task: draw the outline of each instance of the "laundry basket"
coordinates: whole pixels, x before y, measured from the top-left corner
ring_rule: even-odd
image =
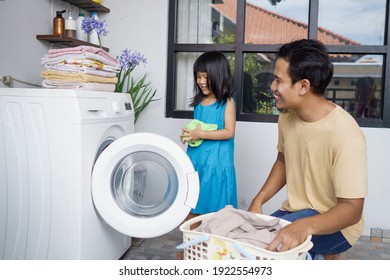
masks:
[[[247,259],[252,260],[302,260],[306,259],[306,255],[313,245],[311,241],[311,235],[300,245],[287,251],[281,252],[277,252],[271,251],[242,242],[228,238],[212,234],[191,230],[191,225],[210,219],[215,213],[211,213],[196,217],[183,223],[180,227],[180,229],[183,233],[183,243],[176,247],[178,250],[184,250],[184,260],[243,260]],[[276,218],[275,217],[259,214],[255,214],[266,221]],[[281,219],[280,219],[279,223],[282,228],[291,222]]]

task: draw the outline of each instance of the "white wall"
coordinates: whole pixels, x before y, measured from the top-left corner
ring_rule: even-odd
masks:
[[[141,51],[148,58],[148,63],[145,68],[139,67],[135,74],[140,75],[145,71],[150,72],[150,78],[161,100],[151,105],[140,118],[136,127],[137,132],[154,132],[169,137],[183,147],[179,141],[180,128],[188,121],[181,119],[165,119],[166,71],[167,65],[168,5],[168,0],[103,0],[102,4],[110,8],[111,12],[107,14],[100,14],[99,18],[107,21],[109,34],[103,38],[103,45],[110,48],[110,53],[116,56],[125,48]],[[16,78],[40,84],[41,80],[39,72],[43,69],[40,64],[40,60],[50,47],[48,43],[36,39],[36,34],[52,34],[52,22],[56,10],[72,8],[73,14],[78,15],[78,9],[71,6],[59,0],[43,0],[39,1],[23,0],[6,0],[0,2],[0,78],[4,75],[11,75]],[[240,207],[246,209],[259,188],[266,178],[276,156],[277,125],[273,123],[260,123],[238,122],[236,133],[236,162]],[[390,185],[388,181],[390,167],[390,129],[363,128],[367,138],[369,166],[369,194],[365,205],[366,235],[369,228],[376,227],[390,229],[390,220],[387,215],[390,211]],[[265,206],[265,212],[269,213],[278,208],[286,193],[282,192]],[[15,87],[24,87],[23,84],[15,83]]]

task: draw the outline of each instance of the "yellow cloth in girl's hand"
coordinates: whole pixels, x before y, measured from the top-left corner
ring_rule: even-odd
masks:
[[[218,125],[216,124],[207,124],[200,121],[196,119],[193,120],[184,127],[187,129],[193,130],[196,129],[199,124],[201,129],[201,130],[208,131],[214,131],[218,129]],[[198,139],[193,142],[195,143],[188,142],[188,144],[192,147],[198,147],[203,141],[203,139]]]

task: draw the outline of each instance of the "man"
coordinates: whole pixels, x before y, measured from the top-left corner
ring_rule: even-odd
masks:
[[[339,106],[326,100],[324,96],[326,88],[333,76],[333,67],[326,48],[318,41],[305,39],[286,44],[280,48],[274,70],[274,79],[271,85],[277,107],[281,112],[278,122],[278,151],[277,158],[266,181],[250,205],[249,211],[261,213],[263,205],[286,185],[288,198],[273,215],[293,222],[280,231],[274,241],[267,248],[274,251],[277,247],[284,251],[296,247],[312,234],[313,248],[309,251],[314,259],[338,259],[340,253],[346,251],[358,241],[363,229],[362,215],[365,197],[367,193],[367,162],[365,137],[355,120]]]

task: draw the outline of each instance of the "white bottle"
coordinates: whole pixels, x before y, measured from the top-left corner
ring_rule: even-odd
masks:
[[[72,37],[72,38],[76,38],[76,22],[72,17],[72,12],[69,12],[69,16],[68,17],[65,21],[65,36]]]
[[[96,44],[94,45],[100,46],[99,40],[96,30],[92,30],[94,31],[89,35],[89,42],[92,44]],[[97,20],[99,20],[97,14],[97,12],[93,12],[91,16]]]
[[[82,28],[82,22],[85,18],[85,15],[83,13],[79,13],[79,15],[77,19],[76,20],[76,38],[79,40],[86,41],[87,43],[88,39],[88,35]]]

